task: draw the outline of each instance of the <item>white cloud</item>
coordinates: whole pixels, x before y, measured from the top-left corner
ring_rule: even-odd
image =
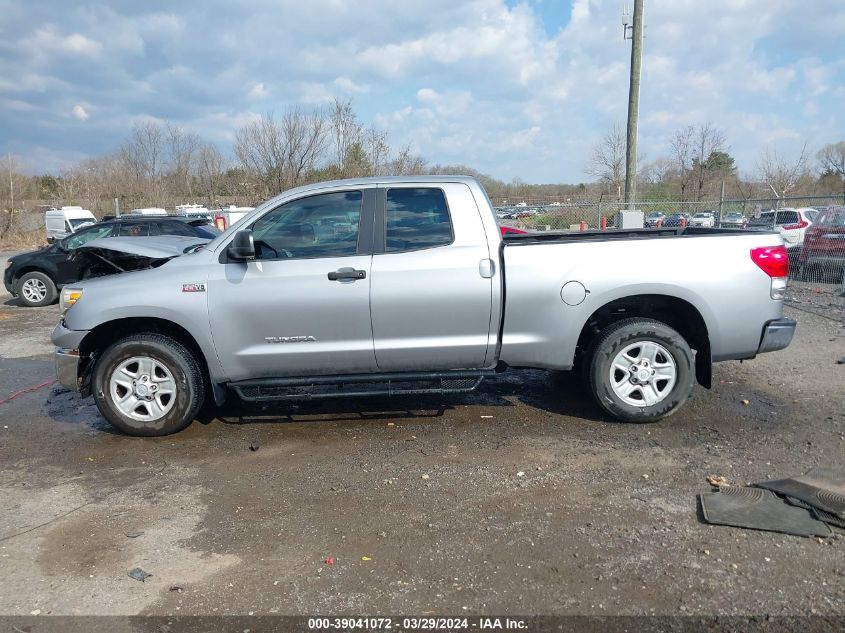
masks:
[[[252,100],[261,100],[266,99],[269,95],[269,91],[264,82],[259,82],[254,84],[248,93],[248,98]]]
[[[72,115],[78,120],[84,122],[88,120],[90,116],[86,109],[80,104],[75,104],[72,109]]]
[[[543,25],[532,6],[548,16],[568,11],[547,0],[508,6],[504,0],[370,0],[367,11],[337,0],[260,0],[247,12],[223,4],[208,12],[195,0],[152,12],[143,5],[109,6],[46,1],[9,0],[0,21],[10,37],[0,48],[0,134],[21,146],[29,131],[49,128],[54,147],[77,151],[84,140],[94,152],[109,150],[134,119],[170,119],[207,137],[226,140],[237,126],[260,113],[298,103],[321,105],[336,97],[353,97],[361,118],[386,128],[395,147],[409,144],[433,163],[464,163],[507,179],[517,175],[527,181],[580,180],[590,148],[611,124],[625,121],[630,43],[622,41],[620,3],[614,0],[573,0],[567,26]],[[845,81],[845,50],[841,45],[845,6],[840,0],[800,3],[760,0],[678,0],[647,4],[639,145],[650,159],[665,151],[672,131],[680,126],[709,121],[724,129],[739,166],[751,169],[761,148],[773,142],[799,146],[807,137],[817,144],[845,138],[845,120],[839,112]],[[80,120],[75,104],[89,117],[84,139],[61,133],[70,114]]]

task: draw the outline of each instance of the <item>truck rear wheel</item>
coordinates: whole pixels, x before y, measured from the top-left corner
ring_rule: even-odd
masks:
[[[667,417],[679,409],[690,395],[695,377],[693,352],[683,337],[676,331],[662,322],[640,318],[630,318],[611,324],[600,333],[594,346],[589,370],[590,388],[598,404],[608,413],[618,420],[637,423],[652,422]]]
[[[180,431],[191,423],[205,398],[205,387],[202,373],[192,352],[175,339],[159,334],[143,333],[121,339],[109,346],[95,363],[92,385],[96,403],[100,412],[111,424],[124,433],[135,436],[162,436]]]

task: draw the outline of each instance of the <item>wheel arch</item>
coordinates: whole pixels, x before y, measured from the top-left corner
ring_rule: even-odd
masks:
[[[198,363],[207,387],[211,388],[216,404],[222,404],[225,400],[226,392],[224,388],[212,380],[208,360],[201,346],[192,334],[184,327],[172,321],[157,317],[124,317],[103,322],[92,329],[83,339],[79,347],[80,356],[87,361],[79,368],[83,395],[90,393],[90,385],[93,368],[97,358],[110,344],[124,337],[142,333],[152,333],[164,335],[179,341],[191,351]]]
[[[13,287],[17,290],[17,285],[20,279],[27,274],[34,272],[40,273],[46,275],[53,283],[57,290],[59,289],[59,285],[56,280],[56,275],[47,268],[37,264],[25,264],[19,269],[12,273],[12,279]]]
[[[712,366],[710,340],[710,334],[705,320],[700,311],[689,301],[675,296],[662,294],[637,294],[614,299],[606,303],[592,313],[584,323],[580,332],[576,348],[576,357],[582,356],[590,347],[600,332],[609,325],[618,321],[634,317],[648,318],[662,322],[676,330],[696,353],[696,380],[706,388],[710,388],[712,381]]]

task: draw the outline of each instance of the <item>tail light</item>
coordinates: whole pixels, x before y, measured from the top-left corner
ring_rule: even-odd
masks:
[[[216,215],[213,220],[216,228],[222,232],[226,230],[227,226],[226,220],[225,216],[220,215]]]
[[[785,230],[792,230],[801,229],[805,228],[809,226],[809,222],[805,220],[801,220],[800,222],[796,224],[784,225],[782,228]]]
[[[770,295],[772,299],[783,299],[785,291],[788,274],[788,255],[785,246],[782,245],[773,247],[760,247],[751,249],[750,253],[752,261],[771,278],[771,282]]]

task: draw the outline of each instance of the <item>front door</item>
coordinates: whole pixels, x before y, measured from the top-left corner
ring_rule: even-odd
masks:
[[[372,203],[375,189],[361,189],[313,195],[286,203],[266,213],[251,224],[256,247],[256,261],[221,263],[212,271],[208,284],[209,313],[213,338],[221,362],[230,380],[264,377],[302,376],[368,372],[376,370],[369,305],[369,285],[371,270],[371,249]]]

